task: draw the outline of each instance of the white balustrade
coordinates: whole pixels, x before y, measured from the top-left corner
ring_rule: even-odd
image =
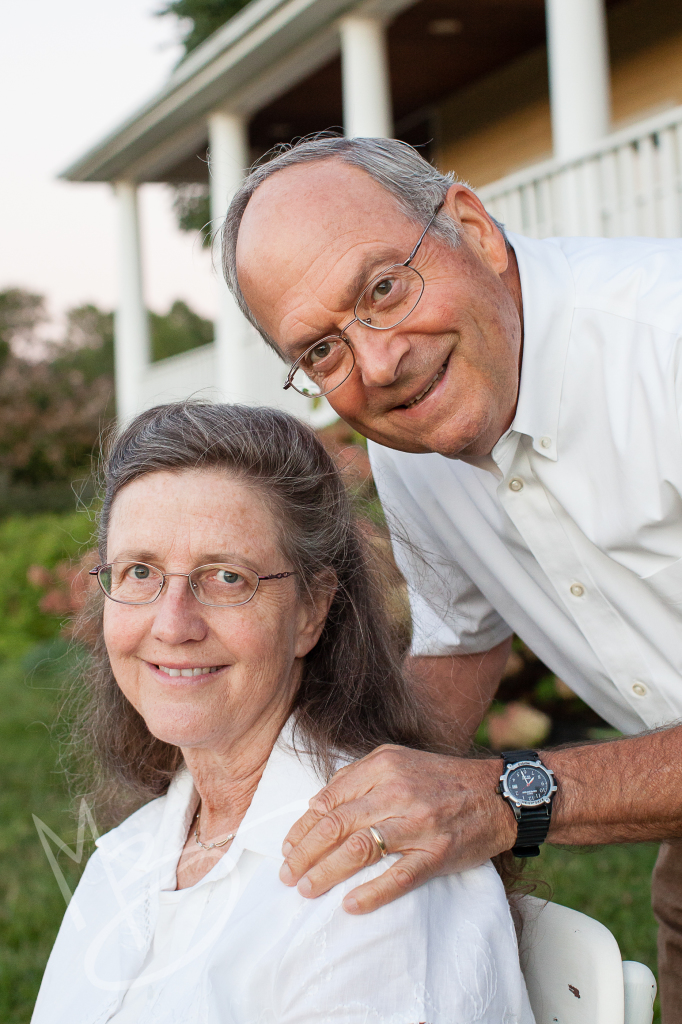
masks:
[[[571,159],[554,159],[530,166],[477,190],[488,211],[510,230],[535,238],[576,235],[610,237],[635,236],[682,237],[682,105],[605,137]]]

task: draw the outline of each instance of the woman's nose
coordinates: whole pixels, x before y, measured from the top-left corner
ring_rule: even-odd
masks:
[[[193,595],[188,578],[181,576],[167,576],[163,591],[154,603],[155,614],[152,629],[153,637],[166,643],[177,644],[190,640],[203,640],[208,628],[203,613],[203,607]]]
[[[383,387],[393,384],[399,376],[401,361],[410,348],[409,339],[398,330],[382,332],[360,327],[354,331],[353,343],[356,359],[356,366],[360,373],[363,384],[367,387]]]

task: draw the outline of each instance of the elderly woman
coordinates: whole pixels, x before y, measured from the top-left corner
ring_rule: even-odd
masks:
[[[492,864],[430,883],[366,917],[347,915],[341,901],[357,879],[310,901],[280,880],[281,847],[288,830],[334,769],[386,742],[429,749],[433,742],[406,688],[342,481],[315,434],[293,418],[270,410],[178,403],[140,415],[114,442],[108,461],[100,527],[101,658],[88,683],[93,688],[91,733],[110,784],[148,802],[99,841],[67,912],[46,970],[33,1019],[34,1024],[173,1024],[466,1024],[533,1024],[504,888]],[[375,878],[399,859],[386,853],[379,828],[360,837],[374,853],[359,881]]]

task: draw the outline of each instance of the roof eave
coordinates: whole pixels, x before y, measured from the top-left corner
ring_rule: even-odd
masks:
[[[205,134],[204,118],[214,109],[225,104],[250,81],[256,78],[286,53],[327,27],[349,8],[355,6],[353,0],[252,0],[252,2],[200,46],[178,67],[164,87],[136,112],[85,154],[60,173],[61,178],[72,181],[101,182],[136,176],[136,168],[145,156],[179,134],[186,135],[186,148],[195,145],[199,134]]]

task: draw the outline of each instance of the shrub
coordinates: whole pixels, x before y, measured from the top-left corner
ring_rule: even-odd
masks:
[[[77,560],[92,544],[93,523],[87,512],[74,512],[65,514],[47,514],[28,516],[14,516],[0,521],[0,660],[23,657],[34,644],[50,640],[59,634],[69,613],[59,614],[54,602],[46,601],[45,585],[51,576],[58,582],[63,574],[59,564]],[[39,567],[48,574],[39,581],[34,567]]]

